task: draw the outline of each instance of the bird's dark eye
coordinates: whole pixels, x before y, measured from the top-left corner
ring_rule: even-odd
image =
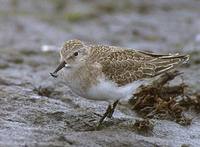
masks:
[[[78,52],[76,52],[75,51],[74,56],[78,56]]]

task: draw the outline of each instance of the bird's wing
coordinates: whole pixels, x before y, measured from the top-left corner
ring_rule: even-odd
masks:
[[[124,85],[128,83],[130,83],[136,80],[153,77],[161,74],[171,69],[172,69],[185,62],[189,59],[189,55],[180,55],[176,54],[170,55],[172,54],[166,55],[161,55],[145,52],[133,50],[116,50],[118,51],[114,51],[110,52],[105,56],[99,59],[99,63],[100,62],[102,66],[102,70],[108,79],[113,80],[119,85]]]

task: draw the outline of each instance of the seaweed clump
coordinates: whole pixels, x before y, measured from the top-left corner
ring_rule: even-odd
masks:
[[[137,90],[137,91],[129,101],[129,102],[132,106],[132,109],[136,111],[139,115],[145,118],[164,119],[174,121],[182,125],[188,125],[191,123],[191,119],[185,117],[184,113],[183,113],[186,108],[183,104],[186,104],[181,101],[179,101],[180,97],[182,98],[186,96],[185,91],[185,90],[188,86],[182,82],[181,84],[173,86],[168,85],[167,83],[172,80],[177,76],[181,74],[181,73],[177,71],[172,71],[174,72],[169,72],[162,75],[157,79],[152,82],[151,84],[147,85],[141,85]]]
[[[153,130],[154,125],[152,121],[148,119],[145,119],[141,120],[136,120],[134,124],[133,125],[134,130],[138,133],[141,134],[145,134],[143,133],[147,134],[152,132],[151,131]]]
[[[39,87],[33,89],[34,93],[35,92],[40,96],[52,97],[56,97],[62,94],[61,93],[60,91],[56,91],[53,87],[46,86],[48,87],[39,86]]]

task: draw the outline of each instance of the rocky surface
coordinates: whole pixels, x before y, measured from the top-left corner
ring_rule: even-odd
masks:
[[[200,118],[198,113],[187,111],[187,115],[193,119],[190,125],[186,126],[182,126],[172,121],[164,120],[153,120],[153,126],[150,133],[138,133],[134,128],[134,124],[139,118],[136,113],[124,105],[119,105],[113,119],[107,119],[102,127],[98,131],[95,127],[101,115],[106,109],[107,103],[90,101],[75,95],[64,83],[61,79],[53,79],[49,74],[55,67],[59,61],[59,55],[57,51],[42,52],[41,48],[44,44],[59,46],[66,40],[76,38],[89,42],[95,43],[129,47],[136,49],[166,53],[170,52],[175,53],[175,52],[186,53],[191,55],[190,63],[179,69],[185,73],[181,76],[192,91],[200,91],[200,27],[200,1],[196,0],[171,0],[167,1],[163,0],[156,0],[152,1],[144,0],[117,0],[114,2],[110,0],[94,1],[85,0],[77,1],[71,0],[67,1],[57,0],[0,0],[0,112],[0,146],[100,146],[189,146],[200,146]],[[180,82],[182,78],[177,78],[174,82]]]

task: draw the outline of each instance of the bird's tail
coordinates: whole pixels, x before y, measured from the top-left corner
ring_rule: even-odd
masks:
[[[164,55],[157,58],[157,60],[151,62],[154,63],[156,66],[156,75],[158,75],[169,70],[176,68],[176,67],[188,62],[189,60],[189,55],[182,55],[176,54],[173,54],[169,55]]]
[[[188,62],[189,60],[189,55],[181,55],[177,53],[178,54],[170,54],[166,55],[160,54],[154,54],[146,52],[139,52],[146,55],[152,57],[148,62],[149,63],[153,65],[154,65],[154,74],[151,75],[154,76],[158,75],[175,68],[180,65]]]

